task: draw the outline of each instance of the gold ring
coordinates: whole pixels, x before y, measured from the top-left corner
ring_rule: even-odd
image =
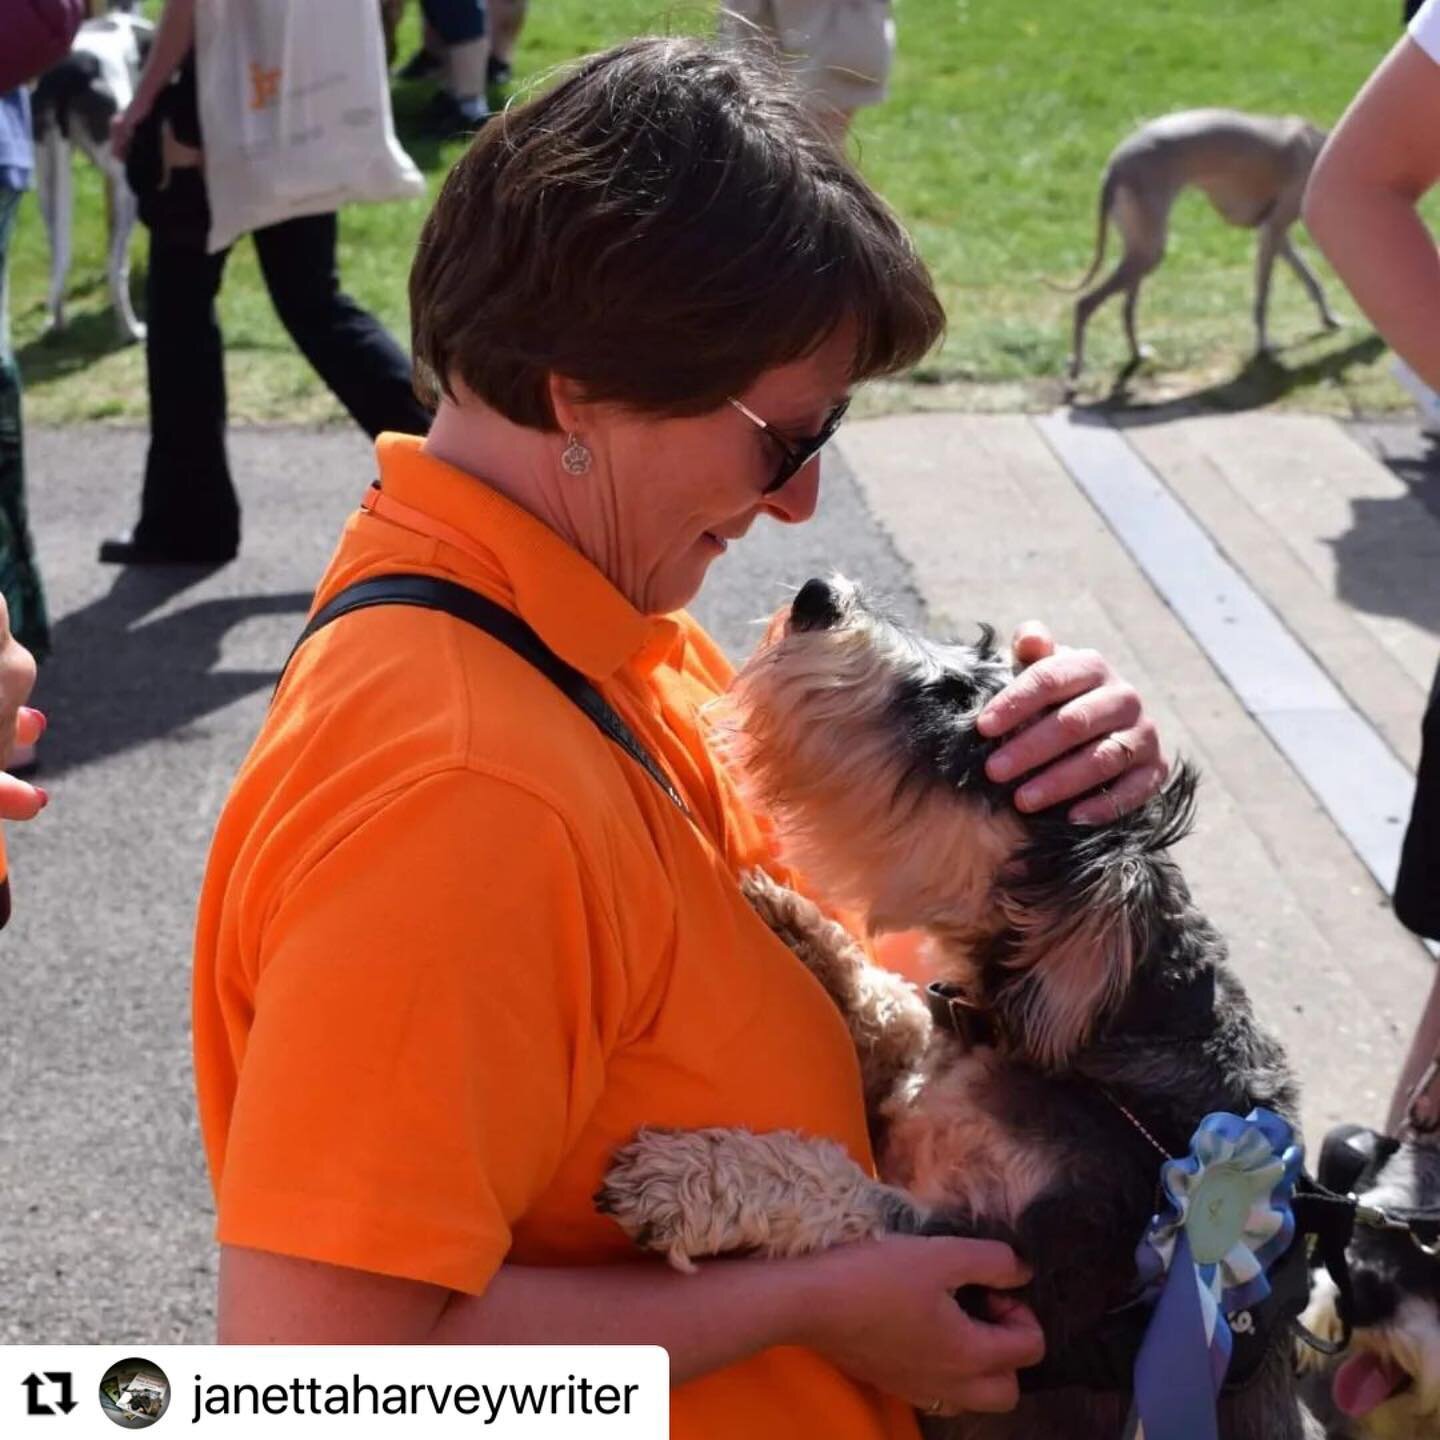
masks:
[[[1121,748],[1126,758],[1126,769],[1133,767],[1136,761],[1136,753],[1132,745],[1120,735],[1112,733],[1108,738]]]

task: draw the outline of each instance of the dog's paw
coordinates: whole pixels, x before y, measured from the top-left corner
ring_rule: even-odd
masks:
[[[698,1229],[712,1212],[714,1197],[703,1180],[709,1169],[700,1151],[704,1143],[692,1132],[642,1129],[634,1141],[618,1150],[594,1199],[598,1212],[610,1216],[639,1248],[665,1255],[671,1265],[683,1273],[696,1272],[692,1255],[716,1252],[705,1249]]]
[[[121,338],[125,343],[143,344],[147,336],[147,326],[142,322],[137,321],[132,324],[121,324]]]

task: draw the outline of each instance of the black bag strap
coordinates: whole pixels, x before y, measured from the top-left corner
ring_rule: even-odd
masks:
[[[609,703],[582,673],[555,654],[528,624],[496,602],[456,582],[419,574],[387,574],[355,583],[338,593],[309,620],[281,670],[280,680],[301,646],[315,633],[348,613],[380,605],[407,605],[441,611],[474,626],[501,642],[553,682],[606,736],[639,763],[672,802],[688,819],[689,811],[677,788]]]

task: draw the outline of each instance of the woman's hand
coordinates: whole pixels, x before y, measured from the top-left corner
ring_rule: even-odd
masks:
[[[38,711],[24,706],[35,681],[36,669],[33,657],[11,634],[7,606],[0,596],[0,764],[7,764],[16,747],[36,743],[45,727],[45,717]],[[6,773],[0,772],[0,819],[30,820],[44,807],[47,798],[42,790]]]
[[[1016,660],[1027,668],[985,707],[976,724],[986,737],[1012,736],[988,758],[986,776],[999,783],[1024,779],[1015,795],[1016,808],[1028,813],[1043,810],[1104,786],[1103,793],[1078,804],[1069,813],[1070,820],[1083,824],[1104,824],[1143,804],[1161,788],[1169,769],[1154,721],[1145,713],[1139,694],[1094,650],[1058,649],[1045,626],[1031,621],[1017,631],[1012,644]]]
[[[112,118],[110,130],[110,148],[115,158],[122,162],[126,159],[137,127],[149,114],[152,105],[138,95],[126,109]]]
[[[992,1293],[988,1303],[990,1322],[977,1320],[960,1307],[952,1292],[967,1285],[1001,1292],[1025,1284],[1030,1274],[1008,1246],[994,1241],[900,1236],[846,1246],[801,1261],[809,1270],[807,1285],[816,1285],[810,1321],[798,1340],[849,1374],[933,1414],[1010,1411],[1018,1401],[1017,1370],[1039,1363],[1044,1351],[1043,1335],[1031,1310],[1013,1297]]]

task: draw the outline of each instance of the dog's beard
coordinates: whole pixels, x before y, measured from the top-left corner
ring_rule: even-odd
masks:
[[[893,626],[857,622],[822,631],[788,633],[782,612],[772,624],[766,643],[746,665],[716,715],[721,748],[753,807],[773,818],[783,856],[833,903],[862,913],[872,932],[921,929],[976,938],[1002,925],[992,880],[1023,839],[1023,827],[1013,812],[959,786],[929,777],[897,720],[898,688],[921,683],[936,664],[927,647]],[[972,732],[979,705],[955,723]]]

